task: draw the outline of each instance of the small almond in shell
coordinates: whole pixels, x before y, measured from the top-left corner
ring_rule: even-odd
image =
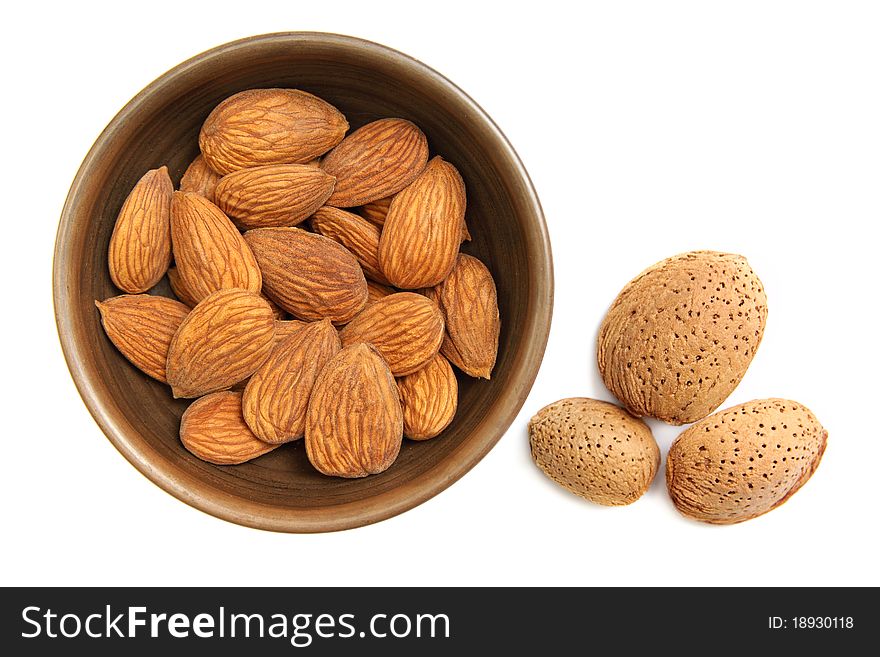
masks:
[[[434,438],[447,428],[453,419],[457,409],[458,393],[457,380],[451,366],[444,356],[438,353],[421,369],[414,373],[397,379],[403,412],[404,436],[414,440],[423,440]]]
[[[241,229],[298,225],[323,205],[333,190],[335,179],[318,168],[297,164],[282,164],[243,169],[224,176],[218,184],[215,192],[217,205]]]
[[[167,380],[175,398],[192,398],[227,388],[253,374],[269,355],[275,343],[275,319],[267,302],[257,294],[242,289],[224,289],[209,295],[195,307],[181,323],[170,344],[166,368]]]
[[[219,208],[202,196],[191,192],[174,192],[171,206],[171,227],[174,255],[178,275],[191,300],[200,301],[213,292],[228,288],[238,288],[259,292],[262,285],[261,273],[254,255],[237,229]]]
[[[304,91],[293,89],[268,88],[242,91],[221,102],[209,115],[200,131],[199,144],[202,154],[212,169],[222,175],[241,169],[271,164],[304,163],[324,154],[340,142],[348,129],[348,124],[342,113],[325,101]]]
[[[243,237],[252,250],[262,271],[264,292],[281,307],[299,319],[310,321],[328,318],[335,323],[345,323],[361,311],[367,300],[367,287],[363,272],[355,257],[345,248],[331,239],[296,228],[267,228],[248,231]]]
[[[110,240],[108,255],[108,264],[111,278],[117,287],[127,293],[134,294],[145,292],[154,286],[165,274],[171,262],[170,206],[173,186],[165,166],[147,172],[136,184],[124,202],[117,218]]]
[[[340,331],[343,347],[363,342],[372,344],[383,356],[395,376],[404,376],[420,370],[438,353],[444,334],[443,318],[436,304],[424,296],[409,292],[403,292],[390,295],[370,304]]]
[[[558,401],[543,408],[531,420],[528,427],[531,453],[536,464],[551,479],[574,494],[596,503],[611,506],[629,505],[639,499],[649,488],[659,468],[660,455],[658,446],[650,430],[645,423],[614,404],[586,398],[571,398]]]
[[[784,503],[808,481],[817,468],[825,450],[828,434],[810,410],[798,402],[782,399],[764,399],[753,401],[721,411],[704,419],[682,432],[672,445],[667,459],[666,480],[668,491],[677,509],[685,516],[711,524],[734,524],[754,518],[774,509]]]
[[[103,302],[95,302],[100,313],[103,328],[113,344],[130,362],[147,375],[162,382],[166,383],[166,364],[169,347],[173,337],[190,309],[180,302],[163,297],[142,294],[138,295],[122,295],[108,299]]]
[[[200,459],[217,465],[234,465],[244,463],[276,449],[279,445],[271,444],[259,440],[251,431],[242,417],[242,396],[240,392],[224,391],[210,394],[200,398],[191,404],[184,413],[181,419],[180,434],[181,441],[186,449]]]
[[[221,176],[212,170],[207,163],[201,153],[193,160],[184,173],[180,181],[179,191],[196,193],[204,197],[211,202],[215,202],[215,198],[214,193]]]
[[[416,289],[437,285],[449,275],[454,265],[463,237],[466,200],[464,183],[456,168],[439,157],[434,157],[415,181],[394,197],[385,220],[379,246],[379,264],[386,278],[393,286],[403,289]]]
[[[741,381],[760,344],[767,319],[767,300],[762,284],[743,255],[706,251],[695,251],[668,258],[647,269],[625,286],[605,316],[599,331],[597,352],[599,371],[607,388],[634,414],[653,417],[677,425],[693,422],[706,416],[720,406]]]
[[[316,232],[337,242],[349,250],[359,262],[367,278],[384,285],[388,283],[378,264],[378,252],[380,236],[380,230],[364,218],[352,213],[336,208],[325,206],[316,211],[311,220],[311,226]]]
[[[244,391],[243,400],[243,413],[246,422],[257,437],[269,443],[282,443],[300,438],[304,435],[306,414],[309,400],[315,380],[328,361],[341,349],[338,333],[329,320],[325,319],[300,328],[276,344],[270,356],[251,377]]]
[[[318,376],[309,403],[305,432],[305,442],[308,458],[315,468],[327,475],[350,478],[362,477],[383,472],[394,462],[400,450],[403,434],[403,420],[397,385],[385,361],[375,348],[362,342],[345,347],[333,357]]]
[[[418,127],[409,121],[397,118],[386,118],[369,123],[351,133],[337,146],[324,157],[321,164],[322,169],[336,178],[336,186],[326,204],[336,207],[355,207],[393,195],[411,183],[423,170],[428,160],[428,148],[426,136]]]

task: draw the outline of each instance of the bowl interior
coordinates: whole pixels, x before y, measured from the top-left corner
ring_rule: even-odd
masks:
[[[170,492],[201,509],[239,523],[275,530],[310,531],[341,529],[380,520],[420,503],[457,479],[490,449],[516,415],[533,381],[546,343],[552,299],[549,249],[540,209],[523,169],[499,132],[470,100],[435,72],[392,50],[354,39],[329,35],[289,34],[254,38],[215,49],[177,67],[148,87],[117,116],[93,147],[73,185],[59,230],[55,267],[56,314],[68,364],[90,410],[113,442],[140,470]],[[354,128],[381,117],[405,117],[420,126],[428,137],[432,155],[439,154],[458,167],[467,185],[467,220],[474,240],[462,248],[485,262],[497,283],[502,326],[498,361],[491,381],[476,381],[461,375],[459,409],[453,424],[438,438],[423,442],[406,441],[396,463],[383,474],[355,480],[324,477],[309,466],[301,440],[240,466],[217,467],[201,461],[185,451],[178,439],[179,418],[189,402],[172,399],[167,387],[141,374],[118,353],[102,331],[94,302],[118,294],[109,277],[105,258],[115,218],[128,192],[146,170],[167,164],[175,184],[198,151],[197,134],[211,108],[236,91],[261,87],[294,87],[310,91],[340,108]],[[165,280],[153,293],[169,294]]]

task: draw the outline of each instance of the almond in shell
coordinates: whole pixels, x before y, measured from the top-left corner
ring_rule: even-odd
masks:
[[[262,271],[264,292],[281,307],[299,319],[310,321],[328,318],[335,323],[346,323],[363,308],[367,300],[367,287],[363,272],[355,257],[344,247],[330,239],[298,228],[266,228],[248,231],[243,237],[252,250]]]
[[[163,297],[142,294],[118,296],[96,303],[105,332],[114,345],[130,362],[147,375],[162,382],[166,383],[166,364],[169,347],[174,335],[190,309],[179,302]]]
[[[388,284],[378,264],[378,251],[380,236],[380,230],[361,216],[336,208],[325,206],[316,211],[311,220],[312,228],[317,232],[339,243],[345,247],[355,256],[362,268],[366,277],[381,284]]]
[[[442,315],[436,304],[424,296],[409,292],[403,292],[390,295],[370,304],[339,332],[344,347],[363,342],[372,344],[381,354],[395,376],[404,376],[420,370],[437,354],[443,341],[444,323]]]
[[[174,192],[171,206],[171,228],[177,272],[190,298],[199,301],[215,291],[228,288],[238,288],[259,292],[262,285],[261,273],[253,254],[241,235],[225,214],[203,196],[190,192]]]
[[[116,221],[110,240],[108,255],[108,264],[111,278],[117,287],[127,293],[134,294],[145,292],[154,286],[165,274],[171,261],[170,207],[173,188],[167,168],[163,167],[149,171],[140,179],[124,202]]]
[[[344,116],[334,107],[316,96],[300,90],[272,88],[247,90],[236,94],[221,102],[210,114],[201,128],[199,139],[201,152],[212,169],[222,175],[241,169],[272,164],[305,163],[324,154],[340,142],[349,128]]]
[[[276,344],[270,356],[251,377],[245,389],[242,402],[245,421],[258,438],[273,444],[295,440],[303,436],[308,403],[316,378],[326,364],[341,348],[338,333],[328,318],[300,328]]]
[[[361,477],[385,471],[395,460],[400,450],[403,434],[403,421],[398,389],[390,370],[380,354],[370,345],[359,343],[344,348],[331,359],[317,378],[309,403],[305,431],[305,442],[308,458],[315,468],[326,475],[350,478]]]
[[[244,169],[228,174],[222,178],[216,188],[216,202],[219,208],[232,219],[237,226],[243,229],[297,225],[323,205],[333,190],[335,179],[318,168],[297,164],[281,164]]]
[[[393,286],[403,289],[415,289],[434,286],[442,282],[450,273],[454,265],[463,237],[466,200],[464,182],[455,167],[436,156],[413,183],[395,196],[390,206],[382,232],[379,248],[379,264],[386,278]]]
[[[355,207],[393,195],[411,183],[424,169],[428,159],[428,148],[426,136],[418,127],[409,121],[397,118],[386,118],[369,123],[353,132],[323,158],[321,165],[324,171],[336,178],[336,186],[326,204],[338,207]]]
[[[242,417],[242,396],[240,392],[224,391],[210,394],[200,398],[191,404],[184,413],[181,419],[180,434],[181,441],[186,449],[200,459],[218,465],[232,465],[244,463],[273,450],[280,446],[261,441],[253,434]]]
[[[425,440],[435,437],[448,427],[454,417],[457,408],[458,394],[457,380],[451,366],[444,356],[438,353],[421,369],[398,380],[404,423],[404,436],[414,440]]]
[[[200,302],[181,323],[170,344],[166,369],[167,381],[175,398],[190,398],[225,389],[253,374],[269,355],[275,342],[275,319],[267,302],[257,294],[241,289],[224,289],[210,295]]]

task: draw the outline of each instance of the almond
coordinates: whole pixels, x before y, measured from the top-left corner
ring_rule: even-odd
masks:
[[[281,443],[302,438],[305,428],[305,420],[308,403],[316,378],[326,364],[341,348],[338,334],[329,319],[306,325],[276,344],[270,356],[251,377],[244,392],[242,407],[245,421],[257,437],[269,443]]]
[[[368,294],[368,304],[395,293],[397,291],[392,288],[375,282],[371,280],[367,280]]]
[[[783,504],[808,481],[817,468],[824,452],[828,434],[811,411],[798,402],[782,399],[762,399],[736,406],[707,417],[681,433],[670,449],[667,461],[666,478],[668,491],[676,507],[682,514],[700,521],[716,524],[732,524],[755,518]]]
[[[297,332],[300,329],[309,325],[310,323],[297,320],[276,320],[275,326],[276,328],[276,345],[281,341]]]
[[[271,164],[304,163],[324,154],[340,142],[349,128],[345,118],[334,106],[300,89],[248,89],[227,98],[214,109],[203,124],[199,137],[199,145],[206,160],[212,169],[222,175],[241,169]]]
[[[355,207],[393,195],[411,183],[424,169],[428,159],[428,147],[426,137],[418,127],[409,121],[397,118],[390,118],[371,122],[353,132],[323,158],[321,165],[324,171],[336,178],[336,187],[326,204],[338,207]]]
[[[180,181],[179,190],[183,192],[192,192],[201,195],[211,202],[215,202],[215,190],[221,176],[212,170],[207,163],[201,153],[193,160],[184,173]]]
[[[351,478],[384,472],[395,460],[401,447],[403,428],[403,421],[397,386],[390,370],[378,351],[369,345],[358,343],[344,348],[331,359],[317,378],[309,403],[305,431],[306,452],[313,466],[326,475]]]
[[[255,255],[263,274],[265,293],[280,306],[298,318],[309,321],[328,318],[335,323],[346,323],[363,308],[367,299],[367,286],[361,267],[350,252],[331,239],[296,228],[268,228],[249,231],[243,236]]]
[[[466,200],[464,183],[457,170],[439,157],[434,157],[415,181],[395,196],[390,206],[382,232],[379,249],[379,264],[387,280],[397,288],[414,289],[437,285],[448,276],[454,264],[462,240]]]
[[[454,268],[448,278],[441,284],[427,293],[440,307],[446,323],[446,332],[441,351],[455,366],[470,376],[489,379],[496,360],[500,331],[500,318],[495,284],[490,272],[481,261],[471,255],[459,254]]]
[[[199,399],[191,404],[181,417],[180,438],[185,448],[198,458],[217,465],[233,465],[243,463],[276,449],[279,445],[268,444],[258,439],[251,431],[244,421],[242,414],[242,396],[240,392],[223,391],[210,394]]]
[[[435,437],[448,427],[454,416],[457,408],[458,390],[457,380],[451,366],[444,356],[438,353],[423,368],[412,374],[399,378],[398,383],[403,413],[404,436],[414,440],[425,440]]]
[[[720,406],[742,379],[761,341],[767,318],[767,301],[762,284],[743,256],[709,251],[697,251],[676,256],[657,263],[626,285],[612,305],[600,327],[597,350],[599,371],[608,389],[634,414],[653,417],[672,424],[690,423],[706,416]]]
[[[282,164],[243,169],[229,174],[221,179],[216,189],[217,206],[241,229],[284,226],[293,226],[301,222],[322,206],[332,192],[336,180],[320,169],[298,164]]]
[[[153,287],[165,274],[171,261],[170,207],[173,188],[167,167],[147,171],[134,187],[124,202],[117,218],[110,240],[108,255],[108,264],[111,278],[116,287],[131,294],[143,293]]]
[[[189,291],[182,280],[176,267],[171,266],[167,273],[170,287],[175,296],[183,303],[192,309],[198,302]],[[278,320],[284,319],[286,312],[266,296],[261,294],[272,310],[274,317]]]
[[[103,327],[107,335],[116,348],[136,367],[151,377],[165,383],[166,379],[166,361],[170,343],[180,324],[189,312],[189,308],[179,302],[163,297],[143,295],[122,295],[108,299],[103,302],[95,302],[100,314]]]
[[[253,374],[266,359],[273,348],[275,337],[275,321],[268,303],[257,294],[241,289],[225,289],[211,294],[198,304],[181,323],[170,344],[167,362],[167,379],[175,398],[199,396],[227,388]]]
[[[327,206],[319,209],[312,217],[311,225],[314,230],[346,247],[355,257],[361,266],[366,277],[381,284],[388,284],[379,267],[378,258],[378,250],[380,235],[379,229],[368,221],[358,215],[335,208]]]
[[[174,192],[171,206],[171,228],[177,273],[191,298],[200,301],[213,292],[227,288],[239,288],[259,293],[262,283],[261,273],[253,254],[241,235],[229,219],[212,203],[200,195],[190,192]]]
[[[528,427],[531,453],[537,465],[548,477],[574,494],[596,503],[611,506],[628,505],[639,499],[649,488],[658,470],[660,459],[659,448],[648,426],[618,406],[606,402],[583,398],[572,398],[558,401],[540,410],[531,420]]]
[[[420,370],[438,353],[444,334],[444,323],[442,315],[436,304],[426,297],[411,292],[402,292],[387,296],[369,305],[340,331],[340,336],[345,347],[361,342],[370,343],[381,353],[395,376],[404,376]]]
[[[381,229],[384,224],[388,209],[394,196],[389,196],[384,198],[373,201],[362,206],[359,211],[361,215],[371,223]]]

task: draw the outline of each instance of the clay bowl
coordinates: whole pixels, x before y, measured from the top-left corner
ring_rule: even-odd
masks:
[[[406,511],[445,489],[472,468],[502,436],[521,407],[538,371],[549,333],[553,289],[551,251],[540,205],[524,167],[502,133],[474,101],[432,69],[398,52],[376,44],[344,36],[313,33],[286,33],[254,37],[224,45],[190,59],[159,78],[129,102],[100,135],[75,177],[61,217],[54,259],[54,301],[58,328],[67,363],[84,402],[108,438],[135,467],[163,489],[192,506],[229,521],[262,529],[293,532],[334,531],[373,523]],[[499,357],[490,382],[461,377],[459,410],[453,423],[438,439],[422,442],[405,441],[398,459],[386,473],[357,480],[324,477],[310,466],[301,440],[243,465],[219,467],[195,459],[179,442],[177,426],[188,401],[172,399],[167,387],[143,375],[119,354],[103,333],[94,302],[118,294],[108,275],[106,253],[115,218],[127,193],[146,170],[167,164],[175,184],[197,152],[197,136],[203,120],[220,101],[237,91],[263,87],[297,87],[316,94],[340,108],[353,128],[383,116],[412,119],[427,134],[432,154],[440,154],[458,167],[467,185],[469,226],[474,239],[462,249],[485,261],[497,283],[502,324]],[[153,293],[169,294],[165,281]]]

